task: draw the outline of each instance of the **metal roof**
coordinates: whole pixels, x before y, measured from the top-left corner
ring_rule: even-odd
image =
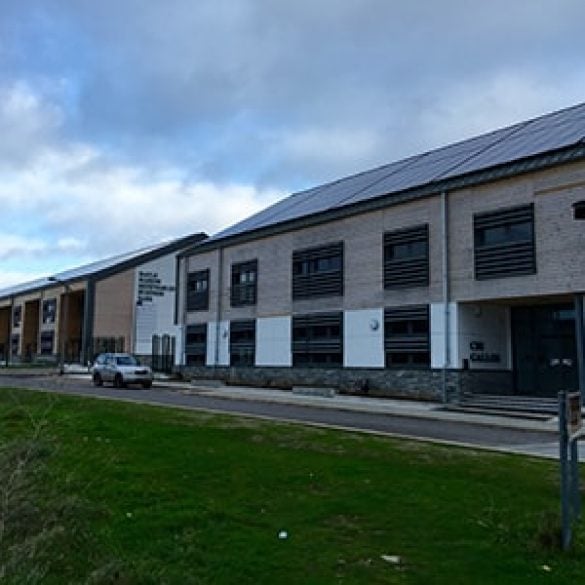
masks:
[[[146,262],[169,253],[189,247],[205,239],[206,235],[202,233],[196,234],[155,244],[84,265],[56,273],[46,277],[0,289],[0,300],[19,295],[31,293],[44,288],[53,287],[63,282],[70,283],[89,278],[104,277]]]
[[[550,153],[559,153],[573,147],[582,146],[585,138],[585,103],[504,128],[329,183],[301,192],[295,193],[258,213],[216,234],[191,250],[194,253],[221,245],[224,240],[273,230],[282,224],[282,229],[304,218],[312,218],[382,198],[388,203],[403,200],[402,194],[417,191],[427,195],[451,185],[460,186],[462,177],[482,176],[482,181],[510,175],[496,171],[506,165],[518,163],[514,172],[518,173],[540,167],[527,162],[537,157],[543,157],[541,167],[571,159],[562,156],[552,157]],[[464,184],[474,184],[471,180]],[[582,157],[581,148],[578,156]]]

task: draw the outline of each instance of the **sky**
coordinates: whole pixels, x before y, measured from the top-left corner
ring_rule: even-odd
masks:
[[[294,0],[0,0],[0,288],[151,244],[201,231],[213,234],[293,192],[561,108],[585,101],[585,3],[581,0]]]

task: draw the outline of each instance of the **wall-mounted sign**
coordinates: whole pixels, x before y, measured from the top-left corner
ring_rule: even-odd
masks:
[[[138,278],[138,304],[140,305],[146,302],[152,302],[154,297],[164,297],[166,292],[174,292],[176,287],[163,284],[157,272],[151,271],[139,271]]]
[[[470,342],[469,347],[471,351],[484,351],[484,343],[479,341],[474,341]]]

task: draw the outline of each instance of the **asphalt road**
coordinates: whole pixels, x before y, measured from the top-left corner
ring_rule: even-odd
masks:
[[[52,376],[48,377],[30,377],[26,378],[0,375],[0,387],[22,387],[66,394],[141,402],[155,405],[263,417],[276,420],[288,421],[381,433],[410,438],[444,442],[491,449],[515,451],[533,455],[556,456],[556,436],[550,432],[509,428],[476,423],[468,420],[451,421],[396,414],[342,410],[336,408],[277,403],[259,400],[247,400],[217,396],[218,392],[193,394],[156,386],[148,391],[138,388],[114,389],[109,387],[95,388],[90,381]]]

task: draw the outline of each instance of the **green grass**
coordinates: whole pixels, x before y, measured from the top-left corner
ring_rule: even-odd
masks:
[[[558,472],[554,462],[225,416],[0,389],[0,467],[3,495],[11,481],[17,486],[0,510],[6,529],[0,539],[0,559],[7,583],[79,584],[88,583],[159,584],[408,584],[579,583],[585,574],[584,529],[578,527],[572,552],[563,555],[557,548]],[[400,564],[387,563],[381,555],[400,555]],[[280,530],[288,531],[288,539],[277,538]],[[13,480],[20,460],[22,471]]]

